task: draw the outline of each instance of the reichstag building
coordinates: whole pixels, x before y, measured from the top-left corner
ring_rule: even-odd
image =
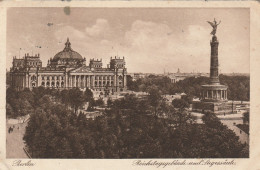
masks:
[[[26,88],[32,89],[32,88],[41,86],[46,88],[67,89],[78,87],[82,90],[88,88],[94,91],[107,92],[111,94],[122,91],[126,90],[127,84],[126,77],[127,73],[127,69],[125,67],[125,59],[118,57],[111,57],[110,62],[106,68],[102,67],[102,59],[90,59],[88,67],[86,64],[86,58],[84,58],[77,52],[72,49],[68,38],[65,44],[65,48],[48,61],[47,67],[42,67],[42,62],[38,53],[34,56],[30,56],[27,52],[23,58],[19,59],[15,57],[13,59],[12,68],[10,69],[11,85],[14,89],[20,90]]]

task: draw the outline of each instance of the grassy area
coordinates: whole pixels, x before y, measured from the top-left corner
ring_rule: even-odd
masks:
[[[249,125],[245,124],[237,124],[236,126],[246,133],[249,134]]]

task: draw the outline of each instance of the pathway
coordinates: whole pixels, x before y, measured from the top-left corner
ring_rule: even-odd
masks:
[[[234,121],[230,120],[221,120],[221,122],[234,132],[239,138],[239,141],[244,144],[245,143],[249,144],[249,135],[247,134],[236,126],[235,124],[234,126]],[[241,122],[243,122],[242,120]],[[237,122],[236,124],[238,124]]]
[[[227,126],[230,129],[239,137],[239,141],[242,143],[246,143],[249,144],[249,135],[247,134],[243,131],[238,128],[234,123],[237,124],[243,124],[243,114],[241,113],[237,113],[239,114],[228,114],[224,116],[225,115],[219,115],[217,116],[223,124]],[[193,112],[190,114],[197,117],[197,123],[203,123],[202,118],[203,114],[201,113]]]
[[[23,138],[25,131],[26,125],[27,127],[27,122],[23,123],[17,124],[11,124],[7,123],[6,126],[6,157],[9,158],[28,158],[23,149],[25,146],[23,139]],[[8,132],[9,127],[13,127],[14,125],[14,129],[13,132],[9,133]],[[19,126],[19,130],[18,128]]]

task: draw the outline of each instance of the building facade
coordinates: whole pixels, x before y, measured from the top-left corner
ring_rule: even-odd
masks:
[[[43,67],[40,59],[40,55],[31,56],[27,54],[21,59],[13,58],[13,64],[10,70],[11,86],[16,89],[19,90],[26,88],[31,89],[35,87],[40,87],[62,89],[79,88],[83,90],[88,88],[94,91],[106,92],[111,94],[122,91],[126,90],[127,86],[126,78],[127,74],[127,70],[125,66],[125,58],[115,57],[110,59],[110,63],[107,68],[102,68],[102,59],[90,59],[88,67],[86,64],[86,58],[84,58],[78,53],[71,48],[71,44],[68,38],[64,49],[49,60],[47,66]]]

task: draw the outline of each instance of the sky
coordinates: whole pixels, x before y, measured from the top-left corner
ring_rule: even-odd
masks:
[[[80,54],[87,59],[87,64],[90,58],[102,59],[104,67],[108,65],[111,56],[125,57],[128,72],[160,73],[167,72],[177,72],[178,68],[183,72],[209,72],[210,64],[210,44],[212,27],[205,21],[221,20],[221,24],[218,26],[217,35],[219,42],[219,56],[220,72],[225,73],[249,73],[249,58],[250,16],[249,9],[245,8],[169,8],[75,8],[32,7],[28,8],[8,8],[7,13],[7,69],[11,68],[13,56],[19,57],[23,57],[25,53],[35,54],[39,53],[44,66],[46,66],[48,59],[53,58],[56,54],[64,49],[67,37],[69,37],[72,49]],[[53,23],[53,25],[48,26],[48,23]]]

